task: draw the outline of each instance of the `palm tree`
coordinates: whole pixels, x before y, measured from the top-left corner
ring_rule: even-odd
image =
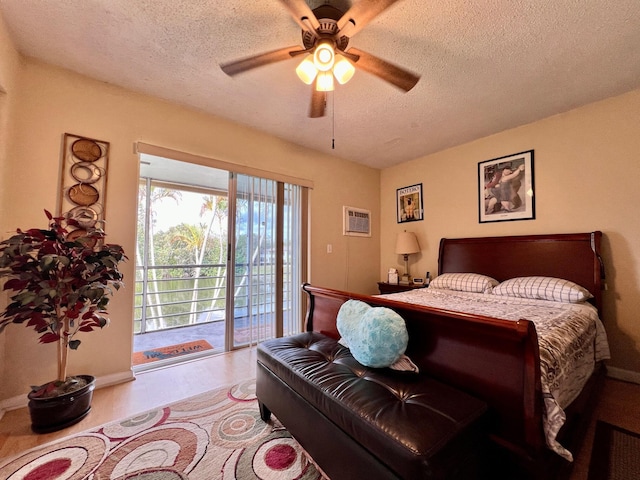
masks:
[[[154,228],[157,217],[157,204],[165,199],[171,199],[179,203],[182,197],[181,192],[172,189],[150,186],[149,210],[147,213],[147,191],[146,184],[141,182],[139,189],[138,210],[138,231],[139,237],[136,247],[136,264],[151,267],[148,271],[150,276],[150,286],[147,301],[151,305],[156,305],[149,308],[155,318],[153,322],[153,330],[161,329],[165,327],[165,321],[163,316],[161,299],[159,293],[159,287],[157,281],[157,275],[155,265]],[[146,314],[143,311],[142,320],[145,321]],[[146,243],[147,251],[143,250]],[[148,242],[145,242],[145,238],[148,238]]]
[[[207,250],[208,243],[214,224],[217,220],[219,231],[222,232],[223,219],[226,219],[227,198],[214,195],[208,195],[203,197],[203,201],[200,212],[202,218],[210,211],[212,214],[207,223],[203,223],[198,227],[191,225],[185,225],[186,229],[186,233],[176,236],[176,239],[181,241],[186,244],[187,248],[192,249],[194,254],[195,275],[190,310],[190,315],[189,324],[193,324],[197,322],[198,285],[203,263]],[[218,298],[221,284],[221,272],[219,267],[212,306]],[[222,235],[218,235],[219,249],[219,254],[218,263],[222,264],[224,260],[224,248]]]
[[[213,211],[212,224],[215,223],[216,229],[219,232],[216,238],[218,245],[218,259],[214,262],[218,265],[215,275],[215,283],[213,297],[211,301],[210,310],[214,309],[216,303],[221,297],[223,291],[222,287],[226,280],[226,252],[227,234],[228,198],[223,196],[210,195],[203,198],[203,204],[201,208],[201,216],[207,211]]]
[[[200,225],[181,224],[183,233],[175,235],[173,240],[185,244],[186,248],[193,252],[194,260],[194,279],[190,307],[189,324],[193,324],[197,322],[198,285],[202,267],[202,262],[206,248],[206,243],[211,227],[211,221],[208,226],[202,222]]]

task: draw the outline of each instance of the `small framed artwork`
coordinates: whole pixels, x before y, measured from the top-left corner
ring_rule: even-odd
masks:
[[[397,223],[401,223],[413,221],[423,220],[422,183],[398,189],[397,190]]]
[[[478,185],[479,223],[535,219],[534,170],[534,149],[485,161],[478,163]]]

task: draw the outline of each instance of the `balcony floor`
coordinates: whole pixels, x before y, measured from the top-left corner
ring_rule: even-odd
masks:
[[[221,353],[224,349],[225,321],[216,321],[210,323],[187,326],[134,335],[134,352],[138,352],[166,346],[173,345],[199,340],[206,340],[214,349],[217,353]]]
[[[143,352],[155,349],[201,340],[207,341],[214,349],[193,353],[180,355],[169,359],[161,359],[146,363],[134,363],[134,370],[139,371],[162,367],[168,365],[225,352],[225,320],[219,320],[211,322],[174,328],[134,335],[134,352]],[[246,326],[249,322],[247,317],[236,319],[236,325],[234,337],[235,344],[239,346],[248,346],[257,344],[257,339],[272,338],[273,315],[263,315],[259,320],[260,328],[254,325],[253,328]]]

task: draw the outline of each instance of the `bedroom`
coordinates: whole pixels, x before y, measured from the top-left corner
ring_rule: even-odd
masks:
[[[402,267],[402,258],[392,253],[396,234],[405,226],[395,223],[395,189],[421,182],[424,188],[425,221],[408,224],[418,236],[422,252],[411,258],[411,272],[436,271],[437,247],[440,237],[499,235],[602,230],[608,289],[604,297],[612,356],[609,366],[612,374],[640,383],[640,325],[635,317],[640,306],[640,220],[633,210],[640,197],[637,185],[640,169],[637,157],[640,146],[640,88],[557,115],[380,170],[321,154],[203,113],[102,83],[17,54],[4,24],[0,25],[0,86],[7,94],[0,94],[0,230],[3,236],[17,227],[39,222],[43,208],[55,208],[61,134],[68,131],[108,139],[113,147],[110,180],[109,212],[121,212],[109,219],[109,240],[130,247],[134,241],[137,158],[131,146],[140,139],[241,164],[251,164],[259,153],[262,168],[313,180],[312,213],[311,277],[314,284],[372,294],[390,266]],[[479,225],[477,218],[477,163],[528,149],[535,149],[536,220]],[[72,360],[72,368],[91,368],[98,377],[118,378],[130,374],[131,326],[125,321],[114,321],[109,328],[86,340],[87,350],[79,350]],[[45,381],[50,374],[27,360],[25,350],[14,346],[30,339],[30,332],[13,329],[0,336],[0,370],[3,381],[1,401],[23,394],[26,382]],[[342,205],[371,209],[373,213],[373,236],[369,239],[342,237],[341,223]],[[113,303],[112,317],[129,319],[133,301],[126,295],[118,295]],[[90,349],[110,362],[91,363]],[[133,264],[125,265],[125,277],[132,278]],[[28,353],[44,358],[48,355],[41,349]],[[326,253],[326,244],[333,245],[333,254]]]

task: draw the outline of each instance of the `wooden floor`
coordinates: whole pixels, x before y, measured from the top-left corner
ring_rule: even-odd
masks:
[[[127,417],[237,381],[255,377],[256,353],[255,347],[213,356],[163,368],[139,373],[134,381],[95,390],[91,410],[88,416],[77,424],[61,431],[47,434],[35,434],[31,432],[29,414],[26,408],[6,412],[0,421],[0,459],[15,455],[30,448],[119,419]]]
[[[640,385],[607,378],[604,389],[599,401],[584,442],[581,451],[574,453],[575,463],[570,480],[587,480],[589,463],[596,420],[600,419],[617,426],[636,432],[640,432]]]
[[[12,456],[30,448],[119,419],[134,415],[141,412],[247,378],[254,377],[256,360],[255,347],[230,353],[218,355],[160,369],[139,373],[135,381],[95,390],[92,412],[79,423],[60,432],[36,435],[31,432],[27,408],[7,412],[0,421],[0,459]],[[596,411],[581,451],[575,453],[575,465],[570,480],[587,480],[595,423],[597,418],[633,431],[640,432],[640,385],[607,379],[603,394],[599,401]]]

